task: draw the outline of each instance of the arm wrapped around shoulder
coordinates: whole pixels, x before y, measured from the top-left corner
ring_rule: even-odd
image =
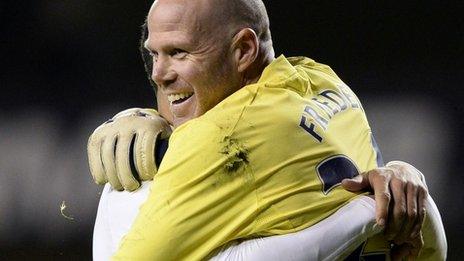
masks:
[[[380,227],[375,225],[375,201],[367,196],[360,196],[345,205],[332,215],[318,223],[310,227],[295,233],[252,239],[230,247],[226,246],[211,260],[218,261],[261,260],[287,260],[291,261],[314,260],[340,260],[345,258],[367,239],[383,231]]]
[[[90,170],[94,180],[98,184],[104,184],[109,182],[112,187],[117,190],[127,190],[132,191],[137,189],[140,185],[141,181],[151,180],[157,171],[157,165],[155,161],[155,152],[161,141],[166,141],[169,137],[172,131],[170,126],[167,121],[160,116],[156,110],[152,109],[148,109],[132,108],[119,113],[98,127],[89,138],[87,148]]]
[[[287,260],[291,261],[308,260],[340,260],[345,258],[364,241],[382,231],[380,227],[375,225],[375,201],[367,196],[360,196],[347,204],[326,219],[312,226],[301,231],[289,234],[252,239],[232,246],[224,246],[211,260],[218,261],[265,260]],[[432,198],[428,196],[426,204],[426,210],[427,214],[422,231],[424,244],[417,260],[446,260],[447,252],[447,242],[440,214]]]

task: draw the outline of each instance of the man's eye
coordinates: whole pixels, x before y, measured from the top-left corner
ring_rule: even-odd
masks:
[[[149,54],[152,58],[155,62],[156,61],[158,57],[158,54],[153,52],[149,52]]]
[[[186,56],[187,54],[188,53],[184,50],[180,49],[175,49],[171,52],[171,56],[175,57],[176,58],[182,58]]]

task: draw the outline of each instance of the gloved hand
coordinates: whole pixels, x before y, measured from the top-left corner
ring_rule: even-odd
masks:
[[[168,123],[153,109],[148,109],[132,108],[119,113],[96,129],[89,138],[87,147],[90,170],[94,180],[98,184],[102,185],[109,182],[114,189],[131,191],[136,190],[140,185],[140,181],[152,180],[157,171],[157,166],[155,162],[155,148],[158,139],[167,139],[170,135],[172,131]]]

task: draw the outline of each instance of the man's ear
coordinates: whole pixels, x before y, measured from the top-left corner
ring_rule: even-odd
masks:
[[[237,33],[234,37],[233,42],[233,51],[235,60],[237,65],[237,69],[240,74],[247,70],[250,66],[256,59],[258,55],[259,51],[259,43],[258,38],[256,34],[252,29],[248,28],[244,28]]]

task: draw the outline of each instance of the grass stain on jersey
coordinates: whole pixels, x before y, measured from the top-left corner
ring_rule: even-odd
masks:
[[[224,166],[227,173],[234,173],[238,171],[241,167],[249,163],[248,158],[248,151],[245,146],[242,145],[238,140],[234,139],[229,136],[225,136],[222,142],[223,146],[220,153],[226,155],[228,159]]]

